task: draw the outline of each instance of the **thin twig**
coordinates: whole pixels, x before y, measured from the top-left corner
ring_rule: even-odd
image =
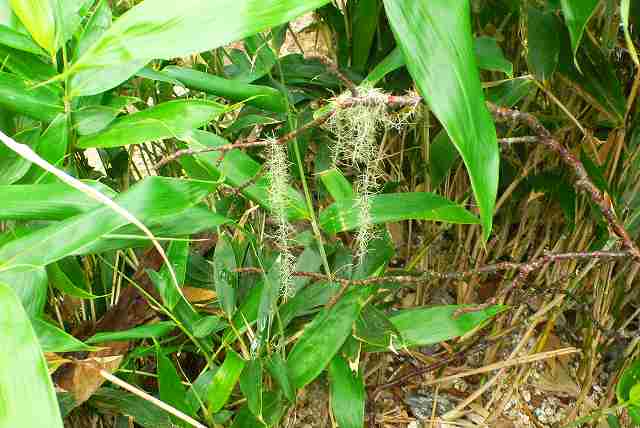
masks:
[[[292,131],[277,139],[276,141],[262,140],[251,142],[237,142],[214,147],[210,147],[203,149],[195,149],[189,148],[185,149],[181,149],[166,157],[161,160],[155,165],[155,169],[157,170],[168,163],[177,159],[183,156],[189,156],[211,152],[225,152],[236,149],[242,149],[268,146],[272,144],[283,144],[292,140],[300,134],[312,128],[319,126],[325,122],[333,115],[333,110],[321,115],[297,129]]]
[[[626,258],[631,256],[629,251],[596,251],[592,252],[551,253],[525,263],[504,262],[483,266],[474,270],[448,272],[422,271],[404,275],[391,275],[358,280],[333,277],[319,273],[301,271],[293,272],[293,276],[309,278],[316,281],[334,282],[344,286],[364,286],[389,283],[414,284],[424,282],[427,278],[446,279],[460,279],[477,275],[495,273],[510,270],[516,270],[531,272],[540,268],[547,264],[555,262],[580,259],[599,260]],[[262,269],[254,267],[235,268],[234,272],[260,274],[265,273]]]
[[[618,236],[636,261],[640,262],[640,250],[633,241],[624,227],[617,217],[611,202],[595,185],[591,180],[582,162],[564,146],[556,140],[534,115],[516,110],[498,106],[488,103],[488,108],[497,120],[516,122],[527,125],[539,138],[540,142],[558,154],[563,162],[572,169],[576,177],[576,187],[589,195],[591,199],[599,208],[614,235]],[[525,271],[520,275],[525,277],[529,273]]]

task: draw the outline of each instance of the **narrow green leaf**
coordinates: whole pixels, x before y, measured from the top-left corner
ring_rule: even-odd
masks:
[[[103,206],[94,210],[45,227],[18,239],[9,242],[0,248],[0,268],[4,269],[26,265],[43,267],[69,255],[82,254],[83,248],[89,246],[106,235],[127,224],[127,220],[116,214],[108,207]],[[216,183],[200,181],[171,179],[162,177],[148,177],[115,199],[116,202],[143,222],[168,214],[174,214],[195,204],[216,188]]]
[[[36,151],[40,157],[55,166],[61,168],[66,154],[69,141],[69,126],[67,114],[58,114],[41,136],[37,144]],[[49,183],[59,181],[53,175],[33,164],[31,168],[22,179],[20,183]]]
[[[355,5],[355,9],[353,13],[352,60],[351,65],[354,70],[358,72],[364,71],[368,60],[376,31],[378,27],[378,20],[380,12],[380,4],[378,0],[360,0]]]
[[[225,234],[220,233],[214,255],[212,268],[214,277],[214,284],[220,304],[228,319],[232,318],[235,312],[236,306],[236,296],[237,274],[233,273],[237,266],[236,258],[230,238]]]
[[[112,13],[108,0],[98,0],[98,4],[95,8],[93,13],[86,24],[84,30],[78,39],[78,41],[74,51],[74,59],[78,58],[92,46],[107,30],[111,26],[112,18]]]
[[[542,11],[533,6],[529,6],[527,10],[527,62],[534,75],[539,79],[544,81],[550,79],[557,67],[560,53],[560,39],[561,29],[558,21],[554,14],[550,11]]]
[[[331,404],[333,412],[339,427],[344,428],[364,428],[365,396],[366,398],[364,383],[361,375],[357,373],[353,373],[346,360],[337,354],[332,360],[329,366],[329,376],[331,392]]]
[[[277,112],[286,112],[286,103],[282,92],[276,89],[266,86],[253,85],[227,79],[217,76],[188,68],[173,66],[163,68],[162,72],[182,83],[186,87],[204,92],[238,102],[243,102],[261,109]]]
[[[56,53],[56,25],[53,5],[50,0],[9,0],[12,10],[20,19],[22,23],[29,32],[34,40],[52,56]]]
[[[148,109],[119,118],[107,128],[96,134],[82,137],[78,141],[77,146],[83,148],[98,147],[102,148],[144,143],[153,140],[168,138],[178,138],[190,131],[206,124],[226,111],[226,106],[210,101],[194,100],[176,100],[163,103]]]
[[[211,315],[201,318],[193,327],[193,333],[196,338],[203,338],[223,329],[228,325],[223,321],[221,317]]]
[[[46,267],[48,277],[50,284],[61,291],[66,295],[68,295],[83,299],[94,299],[98,297],[75,285],[62,269],[59,267],[57,263],[52,263]]]
[[[44,307],[47,300],[48,282],[47,274],[44,268],[40,267],[21,266],[10,270],[0,270],[0,282],[9,285],[20,299],[25,310],[31,318],[43,316]]]
[[[129,66],[117,73],[108,72],[114,68],[135,61],[145,63],[154,58],[170,59],[214,49],[289,21],[326,3],[330,0],[222,0],[214,2],[198,0],[186,0],[177,8],[172,0],[147,0],[136,5],[120,17],[74,64],[71,69],[73,76],[71,82],[73,95],[93,95],[115,87],[135,73],[140,67]]]
[[[168,414],[154,404],[147,400],[122,390],[102,387],[94,393],[88,402],[90,406],[102,412],[128,416],[137,424],[145,428],[175,428],[175,424],[172,424]]]
[[[117,96],[110,99],[108,103],[104,105],[92,105],[80,107],[72,113],[75,128],[80,136],[90,135],[101,131],[111,123],[124,109],[128,105],[138,100],[132,97]]]
[[[306,325],[301,336],[296,343],[287,358],[288,372],[292,383],[295,388],[302,388],[316,378],[326,367],[351,333],[353,324],[371,291],[367,288],[358,288],[348,292],[331,308],[322,310],[310,323]]]
[[[282,390],[285,396],[289,402],[294,403],[295,401],[295,391],[292,385],[288,374],[287,365],[279,353],[274,353],[265,361],[265,365],[270,374]]]
[[[173,331],[177,327],[173,321],[161,321],[156,323],[144,325],[127,330],[111,332],[100,332],[85,341],[87,344],[95,344],[113,341],[125,341],[150,338],[159,339]]]
[[[494,71],[500,71],[505,73],[508,77],[513,77],[513,64],[506,59],[495,38],[483,36],[474,39],[474,50],[477,64],[480,69]]]
[[[39,318],[32,318],[31,322],[43,352],[66,352],[89,351],[95,349],[85,344],[63,330]]]
[[[0,106],[14,112],[27,115],[33,118],[49,122],[53,120],[60,113],[64,111],[62,100],[46,87],[42,87],[34,88],[22,78],[15,75],[4,72],[0,72]]]
[[[187,391],[185,387],[181,382],[181,378],[169,357],[165,353],[158,345],[156,351],[159,396],[162,401],[183,412],[189,415],[193,415],[194,411],[189,405],[187,399]],[[174,423],[178,424],[180,420],[174,417]]]
[[[561,0],[562,9],[566,25],[569,30],[574,58],[576,54],[586,26],[589,20],[593,14],[600,0]]]
[[[9,333],[0,335],[0,348],[6,351],[0,353],[0,427],[39,427],[45,420],[47,428],[62,428],[63,424],[60,414],[59,407],[43,354],[29,319],[17,297],[10,287],[0,283],[0,330]]]
[[[434,194],[426,192],[416,192],[414,193],[382,194],[372,196],[370,204],[370,216],[373,224],[379,224],[414,219],[439,221],[462,224],[478,224],[478,218],[460,206],[446,199]],[[319,220],[321,228],[328,233],[333,234],[359,227],[361,220],[357,199],[337,201],[320,213]]]
[[[382,60],[369,74],[365,79],[363,83],[367,83],[374,86],[388,74],[405,65],[403,53],[399,47],[397,47]]]
[[[172,265],[175,275],[177,279],[178,285],[183,285],[185,281],[188,258],[189,258],[189,241],[172,241],[167,248],[167,256]],[[158,274],[164,279],[160,283],[156,283],[156,285],[161,283],[165,285],[158,290],[164,304],[169,310],[173,310],[176,305],[180,300],[182,295],[181,290],[177,289],[171,278],[168,268],[165,264]]]
[[[485,241],[490,236],[492,220],[498,184],[499,156],[495,126],[486,107],[474,56],[470,12],[470,2],[466,0],[431,0],[427,2],[417,2],[410,0],[384,0],[385,9],[396,38],[402,50],[409,70],[426,102],[444,127],[461,154],[468,170],[476,200],[479,207]]]
[[[0,213],[4,209],[5,195],[7,191],[15,186],[5,186],[5,185],[14,183],[21,179],[28,172],[31,167],[31,163],[23,158],[13,151],[4,145],[0,146],[0,170],[3,172],[0,176],[0,184],[4,191],[0,191],[3,196],[3,204],[0,204]],[[25,130],[17,134],[13,137],[17,142],[29,146],[33,149],[36,145],[40,135],[40,131],[38,127]],[[11,200],[9,199],[6,204],[11,206]],[[16,196],[19,195],[15,193],[12,195]],[[24,198],[20,198],[22,199],[24,203]]]
[[[221,410],[228,400],[235,385],[236,385],[245,365],[245,360],[232,350],[227,348],[226,357],[223,364],[217,371],[213,378],[208,390],[208,396],[209,412],[215,413]]]
[[[42,58],[38,56],[0,45],[0,59],[2,62],[2,71],[8,70],[17,75],[25,79],[25,83],[33,86],[53,77],[56,75],[56,70],[49,62],[44,62]],[[60,97],[63,95],[63,89],[58,83],[54,82],[42,86],[54,94]]]
[[[240,384],[240,388],[247,400],[248,407],[253,414],[259,418],[262,418],[262,392],[263,388],[262,379],[263,379],[262,372],[263,368],[261,359],[257,358],[248,361],[239,380]]]
[[[259,346],[268,339],[266,336],[269,325],[270,326],[274,316],[278,299],[280,295],[280,287],[281,257],[278,256],[267,273],[263,274],[263,285],[258,308],[257,321],[257,331]]]
[[[440,131],[429,146],[429,170],[431,178],[431,188],[434,189],[438,187],[449,173],[449,172],[459,157],[454,145],[445,131]]]
[[[619,403],[624,403],[630,401],[631,397],[631,392],[633,388],[640,384],[640,359],[636,359],[624,370],[616,386],[616,395]],[[633,403],[627,408],[630,417],[636,424],[640,424],[640,404]]]

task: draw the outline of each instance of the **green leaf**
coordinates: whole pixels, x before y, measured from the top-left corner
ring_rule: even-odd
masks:
[[[530,5],[527,10],[527,62],[534,75],[539,79],[544,81],[550,79],[557,67],[560,53],[560,39],[561,29],[558,21],[554,14],[550,11],[542,11]]]
[[[3,173],[0,176],[0,184],[4,190],[0,192],[3,196],[3,204],[0,204],[0,213],[4,209],[5,195],[7,191],[15,186],[4,186],[13,183],[19,180],[28,172],[31,167],[31,163],[4,145],[0,145],[0,169]],[[13,138],[17,141],[33,148],[37,143],[40,132],[39,128],[35,127],[18,133]],[[24,198],[18,203],[25,203]],[[10,199],[6,204],[11,205]],[[13,196],[18,196],[14,192]],[[7,197],[10,198],[9,194]]]
[[[478,67],[483,70],[498,71],[504,72],[508,77],[513,77],[513,64],[506,59],[495,38],[483,36],[474,39],[474,51]]]
[[[240,384],[240,388],[247,400],[248,407],[253,414],[259,418],[262,418],[262,392],[263,388],[262,381],[263,380],[262,373],[262,360],[258,358],[248,361],[239,380]]]
[[[45,304],[47,300],[47,286],[48,282],[47,274],[44,268],[38,267],[21,266],[10,270],[0,270],[0,282],[4,283],[9,285],[20,299],[25,310],[31,317],[38,317],[42,316]]]
[[[63,330],[39,318],[32,318],[31,322],[43,352],[66,352],[89,351],[95,349],[85,344]]]
[[[167,248],[167,256],[172,265],[174,272],[176,276],[178,285],[184,285],[188,260],[189,256],[189,242],[185,240],[183,241],[172,241]],[[181,290],[177,289],[172,279],[167,266],[165,264],[158,274],[163,281],[154,281],[165,307],[171,311],[181,299],[182,294]],[[155,273],[154,271],[148,271],[148,273],[152,272]]]
[[[40,84],[56,75],[56,69],[49,63],[44,62],[41,57],[6,47],[0,45],[0,59],[2,62],[2,70],[6,69],[19,76],[25,79],[26,84],[32,85]],[[60,97],[64,94],[62,88],[57,82],[53,82],[43,86],[53,93]]]
[[[335,201],[352,200],[355,196],[351,183],[347,180],[339,169],[335,168],[318,173],[323,184],[331,196]]]
[[[401,340],[399,345],[393,346],[397,349],[401,347],[408,347],[423,346],[441,342],[464,335],[482,323],[504,310],[504,306],[494,306],[477,311],[464,313],[455,318],[454,313],[462,307],[458,305],[448,305],[425,308],[414,308],[399,311],[391,316],[390,320],[400,334]]]
[[[439,187],[459,157],[454,145],[445,131],[440,131],[433,140],[429,147],[429,170],[431,178],[431,182],[430,184],[432,189]]]
[[[47,275],[50,283],[56,288],[63,292],[64,294],[84,299],[93,299],[98,297],[76,286],[61,268],[59,267],[58,263],[52,263],[46,267]]]
[[[36,149],[37,154],[45,160],[55,166],[61,168],[66,154],[69,140],[69,131],[68,116],[59,113],[44,132],[39,139]],[[54,176],[36,165],[32,165],[31,169],[27,173],[21,180],[22,183],[49,183],[59,181]]]
[[[135,423],[145,428],[174,428],[168,414],[154,404],[145,399],[124,391],[116,389],[103,387],[94,393],[89,401],[90,405],[102,412],[128,416],[132,418]]]
[[[227,348],[226,357],[223,364],[217,371],[213,378],[208,390],[208,403],[210,412],[215,413],[221,410],[228,400],[235,385],[236,385],[245,365],[245,360],[232,350]]]
[[[182,383],[181,378],[177,372],[172,362],[161,348],[157,345],[156,352],[159,396],[162,401],[183,412],[192,416],[195,410],[191,408],[187,399],[187,391]],[[174,422],[179,424],[179,419],[174,417]]]
[[[12,9],[29,32],[34,40],[52,56],[56,53],[56,22],[53,5],[50,0],[9,0]]]
[[[33,232],[23,237],[9,242],[0,248],[0,269],[14,268],[21,265],[45,266],[69,255],[82,254],[84,249],[118,228],[128,224],[127,220],[116,214],[109,207],[103,206],[89,212],[72,217]],[[114,200],[143,222],[168,214],[174,214],[195,204],[216,188],[216,183],[200,181],[171,179],[162,177],[148,177]]]
[[[236,307],[236,296],[237,274],[233,273],[237,266],[236,258],[231,240],[226,234],[220,232],[213,259],[212,266],[214,278],[214,284],[220,304],[229,320],[233,317]]]
[[[519,78],[510,79],[501,83],[500,85],[487,89],[487,99],[495,104],[500,106],[513,107],[525,97],[535,91],[536,87],[533,79],[527,77]]]
[[[172,0],[147,0],[136,5],[120,17],[71,67],[71,78],[72,95],[93,95],[113,88],[131,76],[144,64],[155,58],[168,59],[187,56],[196,53],[211,50],[289,21],[326,3],[330,0],[223,0],[212,2],[197,0],[186,0],[177,8]],[[122,66],[116,74],[109,71]]]
[[[466,0],[431,0],[427,2],[416,2],[412,0],[384,0],[386,12],[397,41],[401,48],[410,73],[415,80],[421,94],[443,126],[460,152],[467,168],[480,213],[485,241],[489,238],[498,185],[499,161],[499,151],[494,123],[486,107],[474,56],[470,12],[470,3]]]
[[[352,51],[352,58],[351,65],[354,70],[358,72],[364,71],[369,57],[371,48],[378,25],[378,20],[380,12],[380,5],[378,0],[361,0],[356,3],[353,18],[352,26],[353,30]]]
[[[112,13],[108,0],[98,0],[98,3],[94,10],[77,42],[74,52],[74,59],[78,58],[92,46],[107,30],[111,26],[112,18]]]
[[[168,66],[163,69],[162,72],[177,80],[190,89],[198,90],[234,101],[240,102],[244,102],[257,108],[282,113],[286,112],[287,105],[284,97],[281,91],[267,86],[252,85],[224,78],[192,69],[174,66]]]
[[[332,360],[328,370],[331,392],[331,404],[333,413],[340,428],[364,428],[365,396],[366,398],[364,383],[361,375],[352,371],[345,359],[337,354]]]
[[[589,20],[593,14],[600,0],[561,0],[563,15],[564,15],[565,23],[569,31],[574,59],[576,54],[586,26]]]
[[[225,328],[227,324],[220,317],[211,315],[204,317],[194,324],[193,331],[194,337],[199,338],[203,338],[209,336],[209,335]]]
[[[85,341],[86,343],[91,344],[101,343],[115,341],[125,341],[150,338],[159,339],[165,336],[174,330],[177,327],[173,321],[161,321],[156,323],[144,325],[127,330],[111,332],[100,332]]]
[[[19,32],[5,25],[0,24],[0,44],[22,51],[39,55],[46,53],[34,41],[32,38],[25,34]]]
[[[388,74],[405,65],[403,53],[399,47],[396,47],[393,51],[386,56],[369,74],[362,82],[374,86]]]
[[[58,114],[64,111],[62,100],[49,89],[43,86],[35,88],[22,78],[15,75],[4,72],[0,72],[0,106],[14,112],[26,115],[30,117],[48,122],[52,121]]]
[[[267,338],[266,336],[268,328],[271,324],[276,310],[276,306],[280,293],[280,281],[281,265],[282,261],[281,256],[278,256],[267,273],[263,274],[263,285],[258,308],[257,319],[257,340],[260,346]]]
[[[295,403],[295,391],[292,385],[289,377],[286,363],[279,353],[273,353],[265,362],[266,367],[272,377],[281,388],[285,396],[291,403]]]
[[[193,129],[201,127],[225,112],[226,106],[210,101],[194,100],[176,100],[163,103],[148,109],[119,118],[112,124],[97,134],[82,137],[78,140],[77,147],[82,148],[98,147],[102,148],[144,143],[153,140],[168,138],[179,138]]]
[[[287,358],[288,373],[294,388],[302,388],[316,378],[325,368],[336,354],[351,332],[354,323],[367,298],[372,291],[368,288],[359,288],[347,292],[333,307],[323,309],[310,323],[306,325],[301,336],[295,344]]]
[[[95,105],[83,106],[74,111],[72,115],[74,122],[74,127],[81,136],[93,134],[103,130],[106,127],[121,113],[126,106],[138,99],[131,97],[117,96],[110,99],[106,105]]]
[[[616,395],[619,403],[623,403],[630,402],[632,398],[630,392],[640,384],[640,359],[636,359],[624,370],[616,386]],[[640,424],[640,403],[635,402],[631,402],[627,409],[631,418],[636,424]],[[634,399],[636,394],[634,390]]]
[[[370,204],[370,216],[373,224],[379,224],[414,219],[441,221],[462,224],[478,224],[478,218],[460,206],[435,194],[424,192],[415,192],[413,193],[381,194],[372,196]],[[337,201],[320,213],[319,220],[322,229],[331,234],[335,234],[347,230],[352,230],[359,227],[361,220],[357,199]]]
[[[29,319],[17,297],[10,287],[0,283],[0,330],[6,333],[0,335],[0,349],[6,350],[0,354],[0,425],[4,427],[34,427],[41,426],[45,420],[47,428],[62,428],[63,424],[56,397],[43,354]]]

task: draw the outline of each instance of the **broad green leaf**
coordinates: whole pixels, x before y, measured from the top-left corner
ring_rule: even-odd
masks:
[[[162,72],[177,80],[190,89],[198,90],[234,101],[243,102],[261,109],[277,112],[286,112],[286,102],[283,95],[279,90],[266,86],[253,85],[227,79],[214,75],[187,68],[172,66],[163,68]]]
[[[555,15],[550,11],[544,12],[533,6],[529,6],[527,10],[527,62],[531,70],[536,77],[541,80],[548,80],[554,73],[558,64],[560,52],[560,38],[561,30],[560,25]]]
[[[154,58],[165,59],[187,56],[196,53],[211,50],[286,22],[326,4],[330,0],[221,0],[214,2],[202,0],[185,0],[178,8],[172,0],[145,0],[132,8],[120,17],[71,67],[71,76],[72,95],[93,95],[113,88],[134,74],[140,67],[129,66],[117,73],[109,73],[111,69],[137,61],[145,63]]]
[[[0,349],[4,350],[0,355],[0,426],[4,428],[23,427],[40,427],[45,420],[47,428],[62,428],[63,424],[56,397],[45,360],[30,321],[19,300],[11,288],[4,284],[0,283],[0,331],[4,332],[0,337]]]
[[[373,292],[368,288],[358,288],[347,292],[333,307],[323,309],[310,323],[306,325],[301,336],[295,344],[287,357],[288,373],[294,388],[302,388],[316,378],[326,367],[351,333],[353,325],[367,298]]]
[[[361,312],[356,323],[354,335],[360,341],[372,346],[381,347],[385,348],[397,342],[401,335],[389,318],[382,310],[372,305],[367,305]]]
[[[196,338],[201,338],[206,337],[214,333],[223,329],[228,325],[224,322],[221,317],[211,315],[204,317],[194,324],[193,329],[193,333]]]
[[[0,248],[0,270],[22,266],[45,266],[69,255],[82,253],[83,249],[109,233],[127,224],[127,220],[116,214],[109,207],[104,206],[35,231],[21,238],[11,241]],[[192,206],[216,188],[216,184],[211,182],[172,179],[160,177],[148,177],[114,200],[143,222],[162,215],[173,214]]]
[[[508,77],[513,77],[513,64],[506,59],[495,38],[483,36],[474,39],[474,50],[478,67],[483,70],[498,71],[504,72]]]
[[[499,156],[495,126],[486,107],[474,56],[470,12],[470,2],[466,0],[431,0],[427,2],[416,2],[412,0],[384,0],[386,12],[397,41],[401,48],[410,73],[414,79],[421,94],[443,126],[460,152],[467,168],[480,213],[485,241],[490,235],[498,184]]]
[[[220,233],[216,247],[212,263],[214,285],[220,304],[229,320],[233,317],[236,307],[236,296],[237,274],[233,273],[237,266],[235,255],[233,248],[232,242],[226,234]]]
[[[364,428],[365,400],[366,396],[364,382],[361,375],[352,371],[347,361],[338,354],[332,360],[329,366],[329,377],[331,392],[331,406],[335,417],[339,427],[344,428]]]
[[[0,59],[2,62],[2,71],[8,70],[17,75],[25,79],[26,84],[33,86],[53,77],[56,75],[56,69],[49,63],[44,62],[41,57],[14,49],[0,45]],[[44,87],[57,96],[61,97],[63,94],[62,86],[55,81],[42,87]]]
[[[492,87],[487,90],[487,99],[496,105],[508,107],[513,107],[524,98],[535,91],[536,87],[533,79],[526,77],[521,78],[516,78],[505,81],[498,86]]]
[[[426,192],[414,192],[415,193],[380,194],[372,196],[370,204],[370,216],[373,224],[379,224],[414,219],[439,221],[462,224],[477,224],[479,219],[459,205],[437,195]],[[352,230],[359,227],[361,220],[358,199],[343,199],[336,202],[320,213],[319,219],[320,227],[328,233],[333,234],[347,230]]]
[[[90,406],[97,409],[102,412],[128,416],[132,418],[135,423],[145,428],[174,428],[175,426],[171,421],[168,413],[165,412],[154,404],[143,398],[119,389],[109,388],[104,387],[97,390],[91,397],[89,401]]]
[[[111,332],[100,332],[89,338],[85,342],[89,344],[96,344],[114,341],[125,341],[150,338],[159,339],[165,336],[174,330],[177,327],[173,321],[161,321],[156,323],[144,325],[127,330]]]
[[[156,351],[158,381],[159,397],[162,401],[187,414],[192,415],[194,410],[191,408],[187,399],[187,391],[183,384],[179,375],[171,360],[158,345]],[[174,417],[174,422],[179,424],[179,419]]]
[[[640,359],[637,359],[630,364],[624,371],[618,381],[616,388],[616,394],[618,402],[621,403],[628,402],[631,398],[631,392],[633,388],[640,384]],[[632,403],[627,409],[631,418],[636,424],[640,424],[640,403]]]
[[[571,38],[572,50],[574,58],[576,54],[586,26],[589,20],[593,14],[600,0],[561,0],[563,15]]]
[[[74,51],[74,58],[77,59],[103,35],[111,25],[112,19],[112,13],[108,0],[99,0],[97,5],[93,13],[87,22],[83,31],[79,38]]]
[[[56,20],[53,2],[49,0],[9,0],[12,9],[29,32],[34,40],[52,56],[56,53]]]
[[[31,322],[43,352],[65,352],[88,351],[92,350],[93,348],[85,344],[63,330],[39,318],[32,318]]]
[[[35,267],[23,266],[8,270],[0,270],[0,282],[4,283],[9,285],[20,299],[26,312],[32,317],[38,317],[42,316],[45,304],[47,300],[47,290],[48,278],[45,269],[41,267]]]
[[[144,143],[153,140],[168,138],[177,138],[194,129],[201,127],[225,112],[226,107],[213,101],[194,100],[176,100],[163,103],[148,109],[119,118],[99,133],[83,137],[78,140],[77,146],[83,148],[98,147],[102,148]]]
[[[241,390],[245,397],[246,397],[248,406],[252,413],[261,419],[262,411],[262,396],[263,386],[262,382],[263,378],[262,373],[263,368],[261,359],[257,358],[248,361],[244,368],[239,380]]]
[[[208,404],[210,412],[215,413],[221,410],[228,400],[235,385],[236,385],[245,365],[245,360],[232,350],[227,348],[225,360],[223,364],[217,371],[213,378],[208,390]]]
[[[26,115],[30,117],[48,122],[52,121],[58,114],[64,111],[63,103],[60,97],[57,96],[46,87],[40,87],[34,88],[22,78],[13,74],[4,72],[0,72],[0,106],[14,112]]]
[[[240,150],[232,150],[225,153],[221,168],[219,164],[220,153],[213,152],[198,154],[194,158],[184,157],[179,160],[188,171],[203,171],[204,175],[189,174],[194,178],[213,180],[217,180],[222,176],[229,185],[236,187],[243,187],[242,194],[269,210],[270,205],[268,193],[269,183],[267,178],[263,176],[252,185],[246,186],[261,170],[261,165],[246,153]],[[227,145],[228,141],[212,133],[197,130],[185,138],[188,147],[196,150]],[[308,217],[306,205],[300,193],[291,187],[288,192],[289,200],[289,207],[288,212],[290,220],[300,220]],[[201,170],[191,169],[199,166]]]
[[[123,110],[127,106],[138,99],[131,97],[117,96],[110,99],[107,104],[101,105],[93,105],[83,106],[79,108],[72,113],[75,128],[80,136],[90,135],[101,131],[113,121]]]
[[[359,0],[354,7],[352,29],[353,27],[352,46],[352,60],[351,65],[354,70],[358,72],[364,71],[368,60],[376,31],[378,27],[378,20],[380,12],[380,3],[376,0]]]
[[[0,24],[0,44],[22,51],[40,55],[45,53],[33,40],[32,38],[25,34],[23,34],[5,25]]]
[[[638,54],[631,36],[630,31],[630,19],[629,21],[631,6],[631,0],[621,0],[621,8],[620,12],[622,20],[622,24],[624,28],[625,40],[631,56],[633,60],[637,67],[640,67],[640,61],[638,57]]]
[[[351,183],[347,180],[339,169],[333,168],[334,169],[327,170],[320,173],[319,176],[323,184],[331,196],[335,201],[352,200],[355,196]]]
[[[400,334],[402,340],[394,348],[423,346],[445,341],[465,334],[495,315],[504,310],[504,306],[494,306],[477,311],[464,313],[455,318],[454,313],[462,307],[458,305],[450,305],[425,308],[417,308],[402,310],[392,315],[390,319]]]

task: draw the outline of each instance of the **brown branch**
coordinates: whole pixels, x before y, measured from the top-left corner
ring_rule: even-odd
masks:
[[[534,115],[516,110],[497,106],[487,103],[489,109],[496,120],[510,121],[525,124],[539,137],[540,142],[558,154],[563,162],[572,169],[576,177],[576,187],[588,194],[591,199],[599,208],[608,223],[611,232],[622,240],[624,247],[628,249],[635,260],[640,262],[640,250],[633,241],[624,227],[617,217],[610,200],[594,185],[582,163],[576,156],[554,138],[551,134]],[[528,272],[524,271],[519,276],[526,278]]]
[[[428,278],[445,279],[461,279],[483,274],[488,274],[511,270],[520,270],[519,276],[524,272],[528,274],[542,267],[547,264],[561,261],[586,259],[593,260],[605,260],[631,257],[630,251],[595,251],[590,252],[550,253],[531,261],[522,263],[504,262],[484,266],[472,270],[447,272],[423,271],[405,275],[393,275],[357,280],[340,278],[315,272],[298,271],[293,273],[294,276],[308,278],[318,281],[334,282],[344,286],[364,286],[388,283],[415,284],[423,282]],[[261,268],[251,267],[239,268],[232,271],[238,273],[261,274],[265,273]]]
[[[274,141],[264,140],[249,142],[236,142],[215,147],[211,147],[203,149],[181,149],[166,157],[161,160],[154,166],[156,170],[170,162],[175,160],[183,156],[188,156],[211,152],[225,152],[237,149],[242,149],[260,147],[264,147],[273,144],[283,144],[292,140],[302,133],[312,128],[319,126],[325,122],[333,115],[333,110],[321,115],[297,129],[286,134]]]

